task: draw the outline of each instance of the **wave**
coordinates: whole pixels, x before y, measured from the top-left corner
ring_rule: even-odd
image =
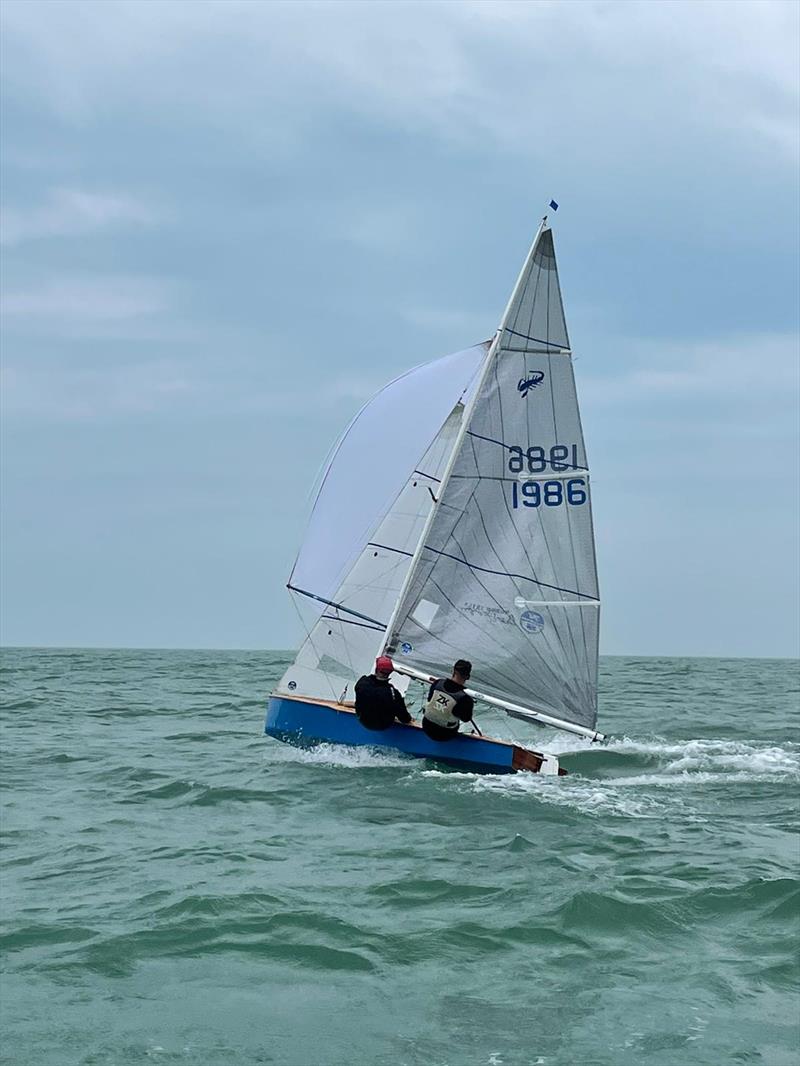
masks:
[[[286,745],[270,751],[269,755],[270,761],[293,762],[351,769],[397,767],[408,768],[410,763],[415,761],[413,757],[407,756],[393,749],[383,749],[364,746],[352,746],[323,743],[313,747],[303,748]],[[275,751],[280,752],[279,759],[275,758]]]
[[[660,816],[668,809],[681,809],[684,818],[693,818],[697,815],[685,802],[693,791],[715,786],[730,788],[774,782],[794,785],[800,778],[800,752],[792,747],[708,739],[697,739],[677,742],[655,737],[640,740],[626,737],[600,747],[596,746],[561,756],[562,765],[569,771],[567,778],[545,778],[533,774],[495,775],[426,769],[416,771],[422,777],[439,778],[455,787],[466,787],[477,793],[513,795],[528,794],[543,805],[570,808],[583,815],[612,815],[637,819]]]

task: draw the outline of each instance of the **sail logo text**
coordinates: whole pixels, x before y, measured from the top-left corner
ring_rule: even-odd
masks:
[[[515,621],[513,615],[501,607],[493,607],[482,604],[471,602],[467,602],[460,605],[460,610],[465,613],[474,616],[479,616],[491,622],[498,622],[504,625],[514,625]]]
[[[517,388],[522,398],[526,398],[530,389],[536,388],[542,384],[545,375],[543,371],[534,371],[526,378],[520,378]]]

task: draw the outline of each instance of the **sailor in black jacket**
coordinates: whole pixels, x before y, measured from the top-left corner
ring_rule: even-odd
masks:
[[[371,730],[386,730],[397,720],[404,723],[414,721],[407,709],[402,695],[388,680],[394,668],[392,661],[388,656],[380,656],[376,661],[374,674],[360,677],[355,687],[355,711],[362,725]]]
[[[464,686],[471,674],[471,663],[460,658],[454,665],[452,678],[438,679],[431,685],[422,721],[422,728],[431,739],[438,741],[449,741],[457,735],[461,722],[471,722],[475,702],[464,690]]]

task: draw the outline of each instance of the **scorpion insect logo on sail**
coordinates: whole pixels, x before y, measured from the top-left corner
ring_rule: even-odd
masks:
[[[544,380],[545,375],[543,371],[534,371],[529,373],[527,377],[520,378],[517,388],[522,398],[526,398],[530,389],[534,389],[541,385]]]

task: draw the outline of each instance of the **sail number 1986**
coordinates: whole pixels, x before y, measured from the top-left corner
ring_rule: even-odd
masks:
[[[521,506],[536,508],[543,504],[547,506],[559,506],[563,503],[578,505],[585,503],[587,498],[586,483],[583,478],[576,478],[565,481],[557,480],[512,482],[511,488],[512,498],[512,507],[517,508]]]
[[[539,479],[528,481],[516,479],[511,484],[512,507],[536,508],[540,506],[581,505],[587,501],[586,480],[580,476],[575,478],[546,480]],[[518,446],[509,447],[508,471],[516,475],[525,472],[541,474],[549,470],[556,472],[583,469],[578,466],[576,444],[568,445],[554,445],[547,451],[539,446],[532,446],[525,450]]]
[[[518,474],[525,470],[530,473],[543,473],[549,468],[554,471],[561,472],[571,469],[580,469],[578,465],[578,449],[576,444],[568,445],[561,445],[555,444],[547,452],[542,446],[533,446],[524,450],[519,446],[509,446],[508,469],[512,474]]]

